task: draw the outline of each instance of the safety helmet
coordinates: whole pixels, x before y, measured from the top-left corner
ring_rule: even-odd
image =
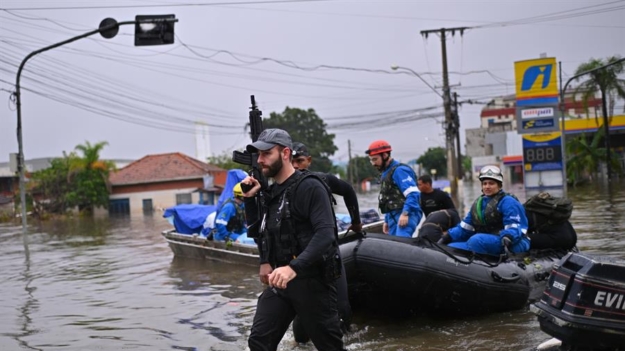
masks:
[[[480,170],[479,177],[480,182],[481,181],[485,179],[491,179],[499,182],[503,182],[503,175],[500,168],[496,166],[491,165],[485,166]]]
[[[366,154],[370,155],[371,156],[388,152],[392,151],[391,145],[387,142],[384,140],[377,140],[372,142],[369,146],[368,150],[366,150]]]
[[[237,183],[233,188],[233,195],[236,197],[243,197],[243,193],[241,185],[241,183]]]

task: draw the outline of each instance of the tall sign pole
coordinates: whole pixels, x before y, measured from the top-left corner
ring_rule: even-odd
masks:
[[[541,59],[528,60],[515,62],[517,132],[523,136],[523,156],[525,189],[531,191],[546,188],[557,188],[565,190],[566,180],[562,154],[562,133],[559,122],[560,106],[557,73],[556,58],[539,58]]]

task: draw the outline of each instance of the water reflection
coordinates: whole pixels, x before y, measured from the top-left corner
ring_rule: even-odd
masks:
[[[18,225],[0,224],[0,316],[0,349],[5,350],[230,350],[245,350],[255,308],[257,294],[262,291],[255,268],[209,261],[175,259],[159,232],[170,227],[163,218],[150,216],[143,218],[86,219],[78,218],[30,225],[29,241],[30,258],[25,260],[21,229]],[[490,315],[452,319],[433,316],[415,316],[408,318],[389,318],[360,309],[354,316],[354,332],[345,337],[349,350],[509,350],[528,350],[549,337],[538,329],[536,317],[526,310]],[[610,184],[597,183],[587,187],[568,190],[575,206],[571,221],[578,232],[581,252],[625,258],[625,241],[621,240],[625,227],[625,181]],[[466,183],[462,190],[467,208],[479,193],[479,185]],[[290,332],[280,345],[281,350],[314,350],[313,346],[294,347]],[[377,194],[360,195],[362,209],[376,208]],[[523,188],[508,188],[524,201]]]

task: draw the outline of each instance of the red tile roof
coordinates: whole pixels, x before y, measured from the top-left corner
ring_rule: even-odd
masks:
[[[225,172],[225,170],[216,166],[205,163],[188,156],[181,153],[167,153],[169,154],[148,155],[125,166],[109,176],[109,180],[112,186],[117,185],[147,183],[188,179],[194,179],[201,178],[209,173],[221,172]]]

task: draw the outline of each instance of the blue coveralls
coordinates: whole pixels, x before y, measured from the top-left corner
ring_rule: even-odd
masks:
[[[450,229],[448,233],[452,240],[449,246],[482,254],[499,255],[503,253],[502,238],[508,235],[512,241],[509,250],[514,253],[525,252],[529,250],[530,244],[528,237],[526,236],[528,224],[524,209],[520,202],[511,196],[505,195],[499,202],[497,209],[503,218],[503,225],[498,234],[482,233],[477,233],[475,229],[471,210],[467,215],[456,227]],[[484,216],[484,210],[493,197],[482,196],[482,208],[479,209]],[[477,199],[473,206],[478,203]]]
[[[405,201],[403,209],[397,209],[385,214],[385,221],[388,225],[389,229],[389,235],[405,237],[412,237],[417,227],[421,220],[422,212],[419,205],[420,195],[416,182],[416,178],[413,170],[404,165],[400,165],[395,170],[392,176],[393,181],[405,197]],[[408,224],[404,227],[399,227],[399,218],[402,212],[409,212],[409,218]],[[381,173],[381,178],[384,179],[392,168],[400,162],[393,160],[385,170]]]
[[[215,227],[216,231],[214,234],[214,240],[220,241],[224,241],[229,238],[231,240],[235,240],[242,234],[247,232],[246,226],[242,224],[242,228],[238,231],[231,232],[227,229],[228,223],[232,220],[236,220],[237,214],[237,210],[236,206],[241,206],[242,209],[245,204],[236,205],[234,200],[225,203],[224,205],[217,215],[215,221]]]

